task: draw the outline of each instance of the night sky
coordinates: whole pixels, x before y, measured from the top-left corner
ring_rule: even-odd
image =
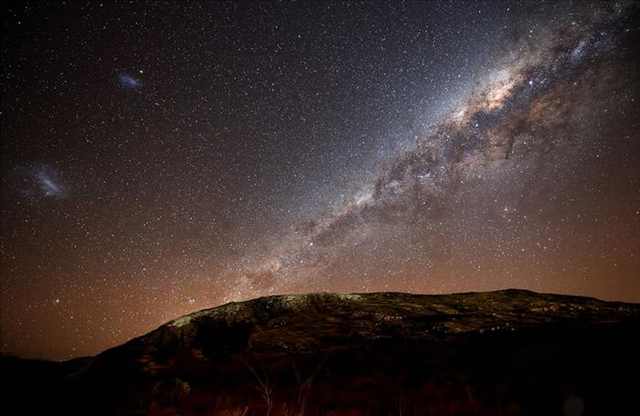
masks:
[[[272,294],[324,291],[403,291],[430,293],[491,290],[511,287],[640,302],[640,85],[638,3],[574,3],[504,2],[338,3],[312,2],[241,4],[186,2],[34,2],[9,7],[2,20],[1,138],[1,352],[23,356],[62,359],[96,353],[142,334],[182,314],[228,302]]]

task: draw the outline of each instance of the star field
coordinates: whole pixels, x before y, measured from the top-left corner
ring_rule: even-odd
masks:
[[[511,287],[640,302],[640,136],[637,3],[430,2],[418,3],[301,2],[269,4],[153,2],[29,4],[9,8],[3,20],[1,125],[2,129],[1,352],[57,360],[100,352],[191,311],[268,294],[319,291],[407,291],[425,293],[490,290]]]

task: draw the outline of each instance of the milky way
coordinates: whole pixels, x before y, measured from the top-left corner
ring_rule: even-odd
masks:
[[[604,102],[614,106],[617,99],[611,100],[611,90],[625,90],[625,81],[616,78],[605,57],[616,50],[620,36],[627,26],[615,22],[624,12],[621,7],[612,14],[595,11],[578,25],[575,20],[558,22],[513,44],[507,52],[471,91],[461,104],[431,127],[429,132],[416,138],[415,148],[398,156],[344,205],[330,215],[313,219],[298,229],[269,255],[239,272],[239,284],[232,287],[230,299],[293,290],[300,284],[305,288],[311,278],[322,290],[324,279],[337,273],[375,275],[384,282],[383,287],[394,287],[394,283],[385,280],[386,271],[376,272],[378,256],[402,257],[395,251],[410,251],[417,240],[422,259],[407,259],[406,263],[417,262],[420,275],[428,288],[432,253],[452,240],[460,222],[471,221],[475,224],[464,226],[462,239],[479,238],[487,232],[508,233],[512,221],[522,221],[519,227],[528,228],[545,210],[553,209],[554,201],[563,204],[567,197],[563,195],[575,175],[589,175],[587,161],[612,139],[601,130],[601,111],[609,111]],[[371,261],[372,271],[365,267],[349,268],[350,256],[366,257]],[[532,209],[536,204],[532,196],[548,200],[545,208]],[[542,239],[538,246],[554,245],[551,238]],[[335,270],[331,270],[334,263],[348,263]]]
[[[637,3],[544,2],[406,3],[208,4],[60,5],[12,8],[3,23],[8,34],[2,53],[2,238],[1,337],[3,353],[62,359],[101,351],[186,313],[227,302],[271,294],[319,291],[404,291],[430,293],[489,290],[512,287],[640,302],[640,126]]]

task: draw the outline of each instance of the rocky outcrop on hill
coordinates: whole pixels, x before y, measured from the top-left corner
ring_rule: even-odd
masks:
[[[640,342],[635,338],[640,322],[640,305],[601,301],[589,298],[535,293],[519,289],[492,292],[445,295],[418,295],[399,293],[282,295],[223,305],[178,318],[139,338],[71,366],[61,363],[42,371],[48,393],[46,408],[81,414],[216,415],[481,415],[578,415],[611,414],[632,408],[636,402],[633,380],[640,375]],[[17,381],[25,373],[14,361],[9,371]],[[31,398],[39,393],[17,383],[16,390],[24,389]],[[18,399],[23,391],[15,391],[11,396]]]

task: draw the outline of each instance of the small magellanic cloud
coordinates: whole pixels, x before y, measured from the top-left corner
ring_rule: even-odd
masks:
[[[125,72],[118,73],[118,79],[120,87],[126,89],[136,89],[141,88],[143,84],[141,79],[135,77],[130,74]]]

